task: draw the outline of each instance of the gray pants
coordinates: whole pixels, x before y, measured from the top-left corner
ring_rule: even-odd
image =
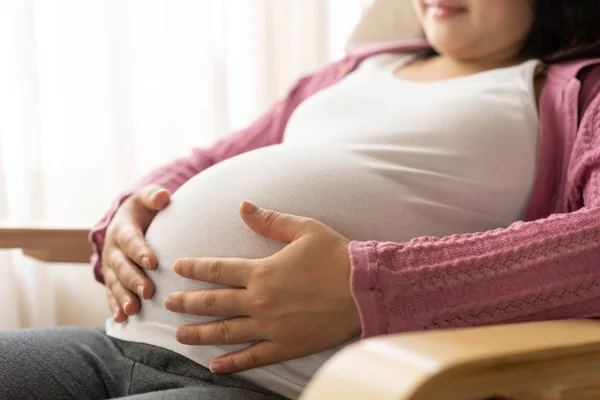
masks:
[[[54,328],[0,332],[0,400],[104,399],[113,398],[124,398],[130,400],[180,399],[232,400],[237,399],[260,400],[285,398],[257,385],[232,376],[212,374],[209,370],[178,354],[165,349],[149,345],[122,341],[107,337],[103,329],[79,328]]]

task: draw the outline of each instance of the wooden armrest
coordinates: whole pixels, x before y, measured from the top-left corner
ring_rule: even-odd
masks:
[[[90,229],[75,228],[71,229],[47,228],[42,227],[0,227],[0,249],[22,249],[24,254],[37,259],[48,262],[66,262],[89,263],[89,259],[92,254],[92,248],[87,238]]]
[[[305,400],[335,399],[356,400],[360,399],[399,400],[449,400],[482,399],[500,395],[521,400],[569,400],[600,399],[600,321],[588,320],[565,320],[439,331],[393,335],[361,341],[342,350],[326,363],[308,385],[301,398]]]

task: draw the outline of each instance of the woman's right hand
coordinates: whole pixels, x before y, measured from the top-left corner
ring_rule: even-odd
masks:
[[[118,323],[123,322],[130,316],[137,314],[141,307],[140,298],[149,299],[154,295],[154,289],[153,284],[140,268],[151,270],[157,268],[157,258],[145,240],[144,234],[158,212],[166,207],[170,200],[171,195],[169,191],[153,184],[140,189],[123,202],[115,214],[107,229],[102,255],[102,271],[106,287],[107,298],[114,320]]]

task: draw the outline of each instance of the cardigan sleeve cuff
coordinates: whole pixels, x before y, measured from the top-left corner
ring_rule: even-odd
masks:
[[[384,334],[385,332],[384,322],[381,317],[382,310],[380,309],[383,304],[380,292],[375,287],[377,276],[377,263],[376,242],[373,241],[365,242],[352,241],[348,247],[351,264],[351,291],[355,301],[361,319],[362,333],[362,339]]]

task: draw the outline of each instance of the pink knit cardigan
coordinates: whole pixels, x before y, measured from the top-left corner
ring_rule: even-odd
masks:
[[[352,263],[351,287],[362,320],[363,338],[398,332],[526,321],[600,316],[600,102],[599,89],[600,75],[599,58],[551,66],[540,100],[540,137],[536,179],[526,210],[526,219],[508,227],[480,233],[460,234],[447,237],[418,237],[406,243],[368,241],[364,242],[352,241],[348,248]],[[294,109],[309,96],[338,82],[368,57],[385,52],[414,52],[428,47],[424,42],[394,42],[358,49],[342,60],[298,81],[286,97],[255,123],[206,149],[194,149],[191,155],[155,170],[119,198],[89,235],[96,252],[92,258],[97,280],[103,282],[100,256],[107,226],[119,205],[135,190],[147,184],[154,183],[174,192],[190,178],[215,164],[244,152],[281,142],[286,125]]]

